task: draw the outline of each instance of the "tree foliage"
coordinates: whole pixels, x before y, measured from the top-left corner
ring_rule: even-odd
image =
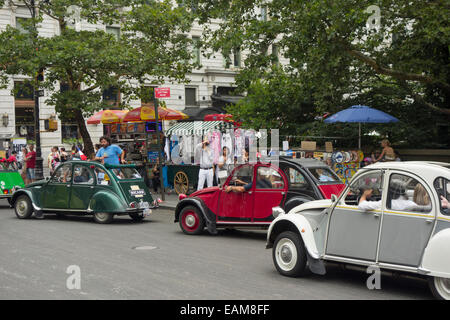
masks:
[[[312,127],[322,126],[307,124],[309,117],[298,123],[299,115],[305,115],[305,103],[314,105],[317,116],[327,112],[333,113],[354,104],[366,104],[402,116],[401,121],[411,126],[415,117],[432,120],[440,118],[448,122],[450,118],[450,78],[449,51],[450,29],[449,25],[450,5],[446,0],[379,0],[375,1],[357,0],[274,0],[270,1],[222,0],[191,1],[197,5],[196,11],[200,23],[207,23],[215,19],[222,19],[219,28],[206,30],[204,42],[214,52],[221,52],[227,57],[236,46],[246,53],[245,65],[236,80],[241,91],[248,91],[249,95],[238,108],[231,108],[234,113],[248,123],[273,120],[273,114],[293,120],[283,122],[284,128],[291,127],[296,123]],[[274,43],[288,61],[273,71],[278,58],[272,50]],[[271,103],[272,108],[265,113],[266,100],[256,97],[255,94],[267,97],[278,95],[279,99]],[[261,113],[256,112],[258,102],[262,105]],[[281,86],[276,85],[275,76],[279,78]],[[296,108],[298,112],[282,114]],[[374,4],[380,9],[378,18]],[[263,12],[268,12],[265,20]],[[423,128],[430,123],[422,123]]]
[[[146,82],[159,83],[166,81],[185,81],[185,74],[192,69],[189,39],[183,35],[190,30],[193,19],[192,14],[183,7],[174,7],[170,0],[159,1],[151,0],[115,0],[107,1],[85,0],[55,0],[39,1],[26,0],[20,1],[33,12],[33,2],[37,13],[34,19],[27,19],[23,26],[26,32],[10,26],[0,33],[0,68],[1,84],[6,85],[10,76],[20,74],[28,76],[33,85],[38,70],[45,69],[44,81],[38,87],[48,89],[52,96],[46,102],[53,105],[61,118],[76,118],[88,155],[94,150],[83,118],[107,106],[101,98],[103,90],[113,87],[121,91],[126,105],[129,100],[139,97],[141,91],[139,85]],[[46,15],[58,23],[59,31],[55,36],[45,37],[37,32]],[[120,26],[120,37],[108,33],[102,28],[92,28],[80,30],[72,25],[80,20],[95,25],[109,25]],[[0,5],[7,7],[21,5],[12,1],[0,1]],[[57,90],[61,84],[64,90]]]

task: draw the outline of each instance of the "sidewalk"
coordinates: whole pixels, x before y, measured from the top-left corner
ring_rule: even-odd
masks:
[[[165,200],[160,203],[159,206],[160,208],[167,209],[175,209],[178,203],[178,194],[177,194],[174,192],[173,192],[170,194],[165,193]],[[152,193],[152,197],[155,199],[156,198],[158,198],[162,200],[162,197],[160,193],[154,194],[156,193]]]

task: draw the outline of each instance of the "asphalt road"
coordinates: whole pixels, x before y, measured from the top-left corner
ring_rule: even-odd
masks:
[[[289,278],[279,275],[272,263],[271,250],[265,250],[265,231],[223,231],[214,237],[206,233],[199,236],[185,236],[174,222],[172,211],[159,209],[142,223],[133,223],[128,217],[119,217],[110,225],[95,224],[90,217],[72,217],[60,218],[50,215],[42,220],[18,220],[4,199],[0,201],[0,299],[209,299],[390,299],[432,299],[425,280],[406,277],[382,276],[381,281],[381,290],[370,290],[366,288],[367,273],[332,267],[325,276],[310,275],[304,278]],[[66,283],[71,274],[67,273],[68,266],[79,266],[81,289],[68,289]],[[144,247],[149,250],[136,250],[135,247]]]

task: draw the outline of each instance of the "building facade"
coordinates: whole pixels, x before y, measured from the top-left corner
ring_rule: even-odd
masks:
[[[171,88],[171,98],[163,99],[168,107],[185,112],[193,119],[200,120],[207,114],[224,112],[223,107],[228,100],[234,84],[234,79],[241,66],[242,58],[240,52],[236,52],[228,60],[219,54],[212,55],[210,58],[204,57],[198,49],[194,55],[201,66],[186,77],[190,80],[188,84],[159,84]],[[0,157],[12,149],[14,140],[17,146],[24,143],[33,143],[35,131],[34,109],[35,105],[32,92],[24,83],[25,76],[17,75],[10,77],[8,88],[0,90]],[[44,174],[48,175],[47,158],[52,146],[65,147],[67,151],[75,141],[81,140],[76,123],[65,123],[61,121],[55,111],[54,107],[45,103],[50,94],[45,90],[43,96],[39,98],[40,120],[40,131],[42,154],[44,161]],[[7,4],[0,10],[0,32],[10,25],[17,28],[21,28],[21,21],[30,17],[30,13],[26,7],[14,7]],[[45,15],[43,20],[38,29],[40,36],[51,37],[59,33],[59,26],[57,21]],[[74,27],[80,30],[94,30],[98,29],[113,33],[120,34],[119,26],[94,25],[81,21]],[[87,125],[92,140],[95,144],[103,133],[103,124],[97,125]],[[189,35],[194,41],[199,40],[202,34],[202,27],[194,25]],[[112,91],[103,93],[103,98],[114,102],[122,98],[119,93]],[[57,125],[57,130],[46,130],[46,120],[56,119]],[[131,107],[141,107],[141,101],[135,100],[130,102]],[[174,122],[163,123],[166,130]]]

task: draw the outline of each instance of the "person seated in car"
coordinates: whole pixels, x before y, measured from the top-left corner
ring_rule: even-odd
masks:
[[[388,209],[405,211],[416,210],[418,206],[414,201],[405,198],[406,191],[406,187],[404,182],[399,180],[392,180],[390,183],[388,192],[387,207]],[[363,193],[359,201],[358,209],[367,211],[368,210],[375,210],[380,209],[382,204],[382,200],[376,201],[371,201],[366,199],[370,198],[373,192],[373,189],[366,189]]]
[[[256,188],[261,189],[271,189],[273,184],[262,175],[260,170],[258,170],[256,182]],[[251,190],[251,189],[253,185],[253,181],[242,186],[227,186],[226,190],[224,191],[228,193],[232,191],[235,192],[242,193]]]
[[[418,211],[427,212],[431,211],[431,201],[428,193],[422,184],[418,183],[417,184],[414,189],[413,200],[416,205],[416,206],[413,211]]]
[[[83,183],[92,184],[93,182],[93,178],[92,178],[87,170],[88,169],[85,169],[83,170],[74,176],[74,183]]]
[[[440,197],[441,199],[441,206],[444,212],[444,214],[449,214],[450,212],[450,203],[446,198],[441,195]]]
[[[317,169],[316,170],[316,175],[319,181],[334,181],[333,177],[332,177],[326,172],[323,169],[319,168]]]

